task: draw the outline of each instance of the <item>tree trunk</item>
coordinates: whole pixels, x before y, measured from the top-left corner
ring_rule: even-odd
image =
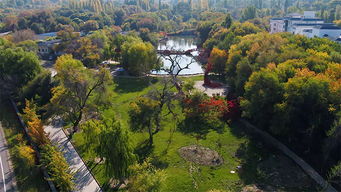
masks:
[[[149,122],[148,130],[149,134],[149,145],[152,146],[153,144],[153,134],[151,126],[151,123]]]
[[[156,129],[153,133],[154,136],[156,134],[160,131],[161,127],[160,123],[161,121],[161,114],[162,106],[160,111],[158,111],[156,119]]]
[[[77,132],[79,127],[80,121],[82,120],[82,116],[83,114],[82,110],[81,110],[76,120],[73,124],[73,131],[70,136],[72,139],[73,134]]]

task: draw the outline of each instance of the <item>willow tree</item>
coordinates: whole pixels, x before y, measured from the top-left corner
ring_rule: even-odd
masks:
[[[105,162],[106,167],[105,171],[107,175],[115,178],[119,180],[120,184],[124,183],[124,179],[128,177],[129,172],[128,167],[133,164],[135,160],[135,156],[133,153],[133,149],[129,140],[128,131],[122,128],[120,123],[112,120],[113,119],[107,119],[103,121],[103,122],[106,129],[101,133],[100,138],[101,138],[100,142],[100,146],[101,156],[106,159]]]
[[[118,186],[124,183],[124,179],[129,176],[128,167],[135,163],[135,156],[133,153],[133,149],[130,142],[128,132],[126,129],[122,128],[119,122],[112,118],[105,118],[102,120],[91,120],[87,122],[82,125],[83,134],[85,139],[86,148],[88,149],[88,152],[95,153],[101,160],[102,163],[104,159],[105,168],[105,172],[110,178],[114,178],[120,181]]]

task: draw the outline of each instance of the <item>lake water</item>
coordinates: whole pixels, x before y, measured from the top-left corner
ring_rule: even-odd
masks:
[[[158,46],[158,50],[171,50],[169,49],[184,51],[197,48],[196,43],[196,38],[192,36],[173,36],[169,37],[168,41],[162,42],[160,42]],[[180,66],[184,67],[185,66],[193,60],[193,62],[189,67],[189,69],[185,69],[179,73],[181,74],[179,75],[188,75],[199,74],[203,73],[203,70],[201,64],[196,61],[192,57],[184,55],[181,55],[180,64]],[[172,64],[168,61],[161,57],[164,64],[164,67],[168,67]],[[162,71],[153,71],[152,74],[167,74],[166,72]],[[197,51],[193,52],[192,53],[193,56],[199,55]]]

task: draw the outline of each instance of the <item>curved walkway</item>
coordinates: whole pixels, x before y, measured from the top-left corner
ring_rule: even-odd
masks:
[[[247,128],[251,133],[261,137],[264,141],[272,145],[277,148],[294,161],[304,170],[306,174],[307,174],[322,187],[323,191],[330,192],[337,192],[337,190],[332,187],[327,181],[326,182],[322,176],[321,176],[308,164],[287,147],[275,138],[266,132],[259,129],[251,124],[245,120],[240,120]]]
[[[75,174],[75,179],[74,181],[76,185],[76,192],[100,192],[101,190],[99,185],[94,178],[73,146],[67,137],[62,129],[62,121],[56,121],[51,124],[47,126],[44,126],[45,131],[49,134],[50,139],[59,149],[63,154],[71,169]]]

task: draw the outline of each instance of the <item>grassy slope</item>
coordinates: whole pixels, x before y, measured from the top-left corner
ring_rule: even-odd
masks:
[[[45,192],[49,191],[48,185],[44,179],[42,172],[36,167],[32,169],[28,170],[27,168],[23,167],[24,165],[18,163],[14,155],[14,149],[18,144],[17,138],[22,134],[22,130],[17,119],[13,110],[11,110],[10,105],[6,102],[1,101],[0,97],[0,120],[6,136],[7,142],[9,146],[10,152],[12,157],[12,161],[15,171],[18,189],[23,192]]]
[[[222,134],[212,131],[205,138],[198,141],[191,135],[186,135],[177,131],[173,134],[170,143],[171,129],[174,129],[175,125],[171,118],[164,121],[163,130],[154,136],[154,148],[151,152],[147,151],[153,159],[154,163],[160,167],[165,168],[168,176],[163,191],[197,191],[206,191],[213,188],[237,190],[242,184],[239,174],[231,174],[230,171],[235,169],[241,163],[241,159],[236,158],[235,154],[237,150],[243,143],[247,143],[248,139],[237,134],[232,134],[232,129],[228,128]],[[133,79],[123,78],[116,80],[115,94],[113,98],[114,105],[112,109],[104,113],[108,116],[114,115],[120,120],[124,127],[128,127],[128,113],[129,103],[137,97],[146,93],[150,90],[149,84],[144,79]],[[178,154],[178,148],[185,146],[191,145],[196,144],[205,146],[218,151],[223,158],[225,163],[221,166],[217,167],[213,167],[197,166],[182,159]],[[102,165],[99,165],[92,169],[100,183],[105,184],[108,180],[104,174]],[[144,133],[132,133],[131,137],[135,146],[139,146],[149,137]],[[82,139],[80,134],[74,136],[74,140],[78,148],[82,153]],[[92,154],[83,154],[86,160],[93,159]],[[200,76],[191,78],[195,80],[202,79]],[[190,168],[195,171],[189,172]],[[144,149],[137,149],[140,151]],[[232,127],[237,129],[237,127]]]

